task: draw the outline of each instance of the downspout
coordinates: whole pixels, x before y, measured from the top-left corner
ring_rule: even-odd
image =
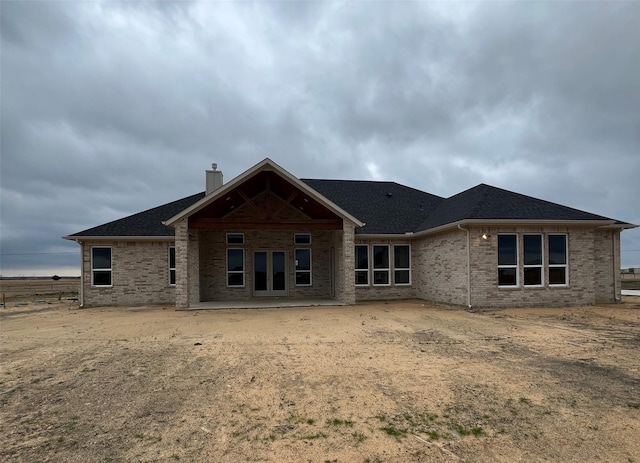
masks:
[[[468,310],[471,311],[472,309],[471,298],[470,287],[471,283],[470,264],[470,230],[464,228],[460,225],[458,225],[458,229],[465,231],[467,235],[467,302]]]
[[[621,297],[618,296],[618,271],[619,267],[618,260],[618,254],[616,251],[616,234],[614,230],[612,233],[612,248],[613,260],[612,258],[613,264],[613,279],[614,299],[617,303],[621,301]]]

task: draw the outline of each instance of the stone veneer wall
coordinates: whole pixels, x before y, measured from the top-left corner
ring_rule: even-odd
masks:
[[[246,300],[252,298],[253,288],[253,252],[261,250],[286,251],[287,267],[287,280],[288,298],[319,298],[332,297],[331,255],[334,245],[334,231],[311,231],[311,245],[294,245],[294,231],[268,231],[262,230],[244,231],[244,245],[226,245],[226,233],[242,233],[242,230],[231,229],[222,231],[200,231],[200,301],[231,300]],[[226,287],[226,254],[227,248],[242,248],[245,252],[245,287]],[[310,248],[312,263],[312,286],[295,286],[295,256],[294,250],[298,248]]]
[[[175,304],[176,299],[176,287],[169,285],[168,250],[174,242],[160,241],[109,241],[91,242],[87,241],[82,244],[83,307],[122,305],[142,305],[152,303]],[[91,250],[92,246],[111,247],[112,263],[112,287],[91,287]]]
[[[565,306],[614,301],[614,292],[613,245],[611,231],[597,231],[593,229],[572,227],[502,227],[498,228],[471,228],[471,263],[472,271],[471,286],[472,306],[477,307]],[[519,238],[519,272],[520,286],[512,288],[499,288],[497,282],[497,233],[517,233]],[[566,233],[568,237],[568,251],[569,277],[567,286],[548,286],[546,236],[552,233]],[[540,232],[543,236],[543,256],[544,260],[543,273],[544,284],[540,287],[526,287],[522,286],[523,276],[523,257],[522,234],[535,234]],[[482,240],[481,235],[487,231],[490,235],[489,240]],[[619,246],[615,252],[619,252]]]
[[[411,241],[407,240],[371,239],[363,239],[355,235],[355,243],[351,245],[352,250],[356,244],[369,246],[369,280],[370,284],[367,286],[355,286],[355,249],[350,258],[351,266],[351,270],[347,280],[348,285],[355,289],[355,298],[357,301],[378,300],[411,299],[416,297],[416,280],[415,265],[417,253]],[[400,245],[411,245],[411,285],[395,285],[393,279],[394,265],[393,244]],[[373,266],[372,245],[390,245],[390,285],[373,285]]]
[[[439,233],[414,240],[412,248],[414,276],[414,286],[416,286],[416,296],[422,299],[438,302],[459,305],[467,305],[467,236],[465,231],[457,229],[451,231]]]
[[[189,261],[187,257],[189,254],[189,236],[187,220],[183,219],[176,224],[175,229],[176,265],[176,308],[181,309],[185,309],[189,307],[190,302],[189,279],[190,272],[188,265]]]

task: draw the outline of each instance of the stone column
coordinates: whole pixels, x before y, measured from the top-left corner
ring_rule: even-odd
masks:
[[[352,223],[343,220],[343,229],[339,245],[336,246],[337,252],[337,269],[338,279],[336,289],[338,299],[348,305],[355,304],[356,300],[355,293],[355,277],[354,248],[354,227]]]
[[[192,230],[188,232],[188,275],[189,297],[189,303],[192,304],[200,301],[200,232],[197,230]]]
[[[189,271],[188,267],[189,243],[187,218],[177,224],[175,228],[176,269],[176,286],[175,290],[176,298],[176,309],[187,309],[189,306]]]

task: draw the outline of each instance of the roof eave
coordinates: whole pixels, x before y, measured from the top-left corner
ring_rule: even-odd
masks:
[[[472,226],[499,226],[503,225],[508,226],[564,226],[601,228],[605,227],[614,228],[619,228],[622,226],[616,224],[614,220],[554,220],[516,219],[465,219],[425,230],[415,232],[413,236],[418,237],[437,233],[461,226],[469,225]]]
[[[175,236],[124,236],[121,235],[117,236],[79,236],[69,235],[67,236],[63,236],[62,239],[79,242],[86,241],[164,241],[171,242],[175,241]]]
[[[173,227],[176,222],[197,212],[207,205],[223,196],[238,185],[258,172],[265,170],[271,170],[276,172],[281,175],[306,193],[344,219],[351,221],[359,228],[364,226],[365,224],[318,192],[288,172],[269,158],[265,159],[213,192],[191,206],[185,209],[176,215],[163,222],[164,225]]]

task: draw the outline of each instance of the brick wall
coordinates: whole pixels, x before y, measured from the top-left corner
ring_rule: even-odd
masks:
[[[596,231],[592,229],[572,227],[502,227],[498,228],[472,228],[470,233],[471,239],[471,264],[472,268],[471,289],[472,306],[477,307],[563,306],[590,304],[614,301],[613,283],[614,279],[611,231]],[[518,234],[519,257],[520,265],[518,270],[520,286],[512,288],[498,287],[497,280],[497,233],[514,233]],[[543,275],[544,282],[542,287],[523,287],[523,257],[522,234],[543,234],[543,254],[544,258]],[[547,235],[551,233],[566,233],[568,238],[568,285],[563,286],[548,285],[547,247]],[[481,234],[487,232],[490,236],[489,240],[482,240]]]
[[[332,296],[331,254],[333,250],[333,231],[311,231],[311,245],[294,245],[294,231],[266,231],[262,230],[244,231],[244,245],[226,245],[226,233],[242,233],[242,230],[231,229],[222,231],[202,231],[200,241],[200,301],[229,300],[246,300],[251,298],[253,293],[253,252],[259,250],[286,251],[288,298],[323,298]],[[245,287],[227,287],[226,259],[227,248],[244,248],[245,268]],[[295,252],[296,248],[311,248],[312,286],[295,286]]]
[[[620,232],[616,230],[596,230],[594,233],[594,258],[595,280],[594,284],[595,296],[595,303],[610,302],[621,297],[620,272]]]
[[[465,231],[458,229],[428,236],[414,240],[412,249],[414,257],[414,282],[417,297],[432,301],[460,305],[467,305],[467,237]]]
[[[245,231],[245,255],[245,288],[230,288],[226,286],[226,231],[187,231],[186,219],[176,225],[176,287],[169,286],[168,247],[174,244],[166,241],[122,241],[82,243],[83,300],[86,307],[109,305],[137,305],[151,303],[175,304],[178,309],[199,301],[248,299],[252,297],[253,250],[284,250],[287,254],[288,296],[294,298],[333,297],[348,304],[363,300],[416,298],[465,306],[467,303],[467,236],[465,231],[454,230],[411,240],[364,240],[353,234],[353,225],[347,224],[342,231],[313,231],[311,245],[312,253],[312,286],[295,286],[295,276],[293,231]],[[474,227],[470,229],[471,255],[471,302],[474,307],[562,306],[611,302],[620,297],[619,272],[620,232],[616,230],[597,230],[573,227],[512,227],[488,228]],[[520,263],[522,260],[522,233],[542,233],[546,249],[546,236],[550,233],[566,233],[568,237],[568,286],[548,286],[546,263],[544,268],[545,284],[541,287],[499,288],[497,282],[497,233],[516,233],[519,238]],[[393,244],[411,244],[412,285],[405,286],[387,286],[354,287],[354,244],[390,244],[391,265],[393,262]],[[91,245],[112,247],[112,287],[91,287]],[[518,277],[523,281],[523,270],[520,264]],[[481,238],[483,232],[491,235],[487,241]]]
[[[176,263],[176,308],[181,309],[185,309],[189,307],[190,300],[189,287],[189,277],[188,258],[189,244],[187,220],[183,219],[175,225],[175,231]]]
[[[109,242],[83,242],[82,266],[84,307],[120,305],[142,305],[152,303],[175,304],[176,298],[176,288],[169,285],[168,248],[174,243],[165,241],[117,241]],[[91,250],[92,246],[111,247],[112,267],[112,287],[91,287]]]
[[[347,282],[347,286],[355,289],[355,297],[356,301],[377,300],[408,299],[417,297],[415,274],[416,251],[410,240],[368,239],[360,238],[355,234],[355,243],[350,246],[352,250],[349,260],[350,265],[349,274],[345,277]],[[411,277],[412,285],[395,285],[393,276],[394,268],[394,262],[393,245],[406,244],[411,245],[411,264],[412,268]],[[390,269],[390,285],[373,285],[373,264],[372,245],[389,245]],[[355,286],[355,273],[354,248],[355,244],[369,245],[369,286]]]

